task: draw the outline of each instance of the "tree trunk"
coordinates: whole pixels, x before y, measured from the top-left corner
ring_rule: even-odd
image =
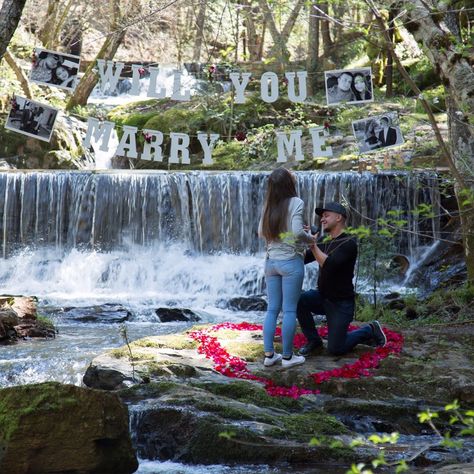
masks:
[[[48,0],[48,6],[45,18],[43,25],[40,30],[38,36],[42,43],[45,48],[51,49],[55,49],[54,36],[57,29],[58,17],[60,15],[61,1],[57,0]]]
[[[269,54],[276,59],[283,68],[284,64],[288,63],[289,56],[289,52],[286,46],[290,35],[293,28],[299,15],[300,11],[306,0],[298,0],[291,13],[281,33],[277,29],[272,12],[266,0],[259,0],[259,4],[265,16],[266,21],[270,30],[274,43]]]
[[[4,0],[0,12],[0,60],[2,59],[6,51],[8,45],[19,23],[26,0]]]
[[[323,43],[324,55],[328,60],[331,57],[333,48],[333,42],[330,33],[329,20],[323,19],[321,22],[321,34]],[[328,12],[328,7],[327,2],[320,2],[320,8],[327,16]]]
[[[94,70],[96,66],[97,59],[112,60],[115,55],[125,36],[126,30],[121,27],[122,17],[120,10],[119,0],[112,0],[111,7],[113,14],[113,18],[111,28],[111,33],[106,37],[105,41],[95,59],[87,68],[74,93],[66,105],[66,110],[70,110],[77,105],[86,105],[90,94],[99,80],[99,76]]]
[[[204,28],[206,16],[207,1],[201,0],[199,9],[196,21],[196,34],[194,43],[193,54],[193,59],[192,57],[193,62],[199,62],[201,53],[202,46],[204,35]]]
[[[254,20],[255,15],[250,1],[243,0],[241,3],[244,7],[244,20],[246,31],[246,44],[248,51],[249,61],[257,61],[261,59],[260,50],[260,46],[261,42],[259,36],[257,32],[256,23]]]
[[[451,148],[451,157],[455,168],[454,173],[461,219],[465,257],[468,273],[468,283],[474,286],[474,128],[470,122],[474,113],[474,71],[469,62],[473,60],[474,53],[470,52],[470,57],[466,59],[459,51],[459,43],[448,28],[443,15],[433,15],[423,0],[392,0],[391,6],[398,9],[406,9],[406,15],[402,17],[407,29],[424,48],[437,73],[445,87],[448,100],[449,133]]]
[[[308,85],[308,95],[313,96],[317,89],[317,75],[319,52],[319,25],[320,23],[315,10],[312,8],[314,2],[311,3],[309,10],[308,44],[307,69],[309,78]]]
[[[96,85],[99,79],[98,75],[94,70],[98,59],[112,60],[119,47],[122,42],[126,32],[123,30],[112,34],[107,37],[101,49],[92,63],[88,67],[84,75],[77,86],[73,96],[71,97],[66,106],[66,110],[70,110],[77,105],[86,105],[89,97],[92,91]]]
[[[387,63],[385,72],[386,84],[386,95],[385,93],[386,98],[391,98],[393,95],[393,57],[390,48],[388,48],[386,53],[387,57]],[[394,18],[394,10],[390,8],[388,21],[389,27],[388,34],[389,32],[390,43],[393,44],[394,38],[394,26],[393,22]]]
[[[29,86],[29,82],[27,77],[21,68],[16,62],[15,58],[14,58],[7,48],[4,56],[7,63],[14,72],[25,94],[28,99],[32,99],[33,97]]]

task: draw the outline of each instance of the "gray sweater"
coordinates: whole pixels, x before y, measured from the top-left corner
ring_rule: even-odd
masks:
[[[314,241],[311,235],[303,230],[303,213],[304,203],[299,197],[294,197],[289,200],[285,236],[282,240],[280,239],[267,242],[267,251],[269,259],[281,260],[285,260],[293,258],[297,255],[304,256],[306,244],[310,244]],[[258,233],[260,238],[264,238],[262,234],[263,212],[259,224]]]

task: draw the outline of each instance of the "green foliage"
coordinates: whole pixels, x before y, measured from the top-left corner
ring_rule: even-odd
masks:
[[[424,89],[422,94],[424,99],[428,102],[431,108],[435,113],[440,112],[446,112],[446,102],[445,89],[443,85],[438,85],[437,87]],[[424,113],[425,111],[423,105],[419,99],[416,104],[415,111],[418,113]]]
[[[456,399],[454,402],[445,406],[443,411],[432,411],[428,409],[418,414],[418,418],[421,423],[427,423],[438,438],[438,442],[431,447],[442,446],[447,449],[460,449],[463,445],[463,439],[452,440],[452,430],[446,430],[443,434],[435,424],[433,420],[439,420],[442,414],[451,416],[450,425],[457,423],[457,431],[456,436],[474,436],[474,410],[466,410],[462,411],[459,403]],[[385,458],[385,445],[390,444],[396,444],[399,438],[399,434],[395,432],[389,435],[387,434],[381,435],[375,434],[368,436],[365,442],[363,438],[357,438],[350,446],[362,446],[368,442],[378,446],[381,451],[377,457],[371,461],[371,468],[367,467],[366,463],[352,464],[351,469],[345,472],[348,474],[374,474],[372,468],[376,470],[380,467],[394,468],[394,473],[400,473],[409,471],[409,466],[407,460],[403,459],[392,462],[387,462]],[[413,458],[408,461],[412,462]]]
[[[426,89],[432,88],[441,84],[439,74],[437,74],[431,62],[427,56],[422,56],[421,59],[417,60],[407,67],[407,71],[422,92]],[[399,73],[395,70],[394,76],[396,85],[395,88],[396,92],[402,95],[414,95],[409,85],[400,77]]]
[[[54,324],[49,318],[43,315],[37,315],[37,323],[41,326],[47,329],[49,329],[55,331],[56,331]]]

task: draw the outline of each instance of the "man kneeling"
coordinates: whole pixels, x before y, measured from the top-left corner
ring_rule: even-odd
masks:
[[[373,342],[378,346],[385,346],[387,339],[378,321],[374,321],[356,330],[348,332],[348,328],[354,316],[355,302],[355,297],[353,284],[354,268],[357,256],[357,243],[355,238],[344,232],[346,225],[347,213],[345,207],[338,203],[332,202],[315,211],[321,218],[321,225],[323,229],[330,237],[329,241],[316,244],[310,247],[305,256],[305,264],[316,261],[319,265],[318,289],[306,291],[301,294],[297,308],[297,318],[308,343],[299,350],[300,355],[307,356],[323,347],[323,343],[317,331],[313,317],[313,313],[326,315],[328,328],[328,351],[334,355],[342,355],[350,351],[359,343],[369,344]]]

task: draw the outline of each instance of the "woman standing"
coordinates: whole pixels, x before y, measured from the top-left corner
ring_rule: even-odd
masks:
[[[270,173],[263,212],[259,227],[259,236],[266,239],[266,251],[265,272],[268,300],[268,308],[264,323],[263,332],[265,357],[264,366],[272,366],[283,358],[282,362],[283,368],[304,363],[305,357],[293,354],[293,340],[296,327],[296,311],[297,303],[301,293],[304,274],[304,256],[305,244],[314,244],[315,238],[303,230],[303,201],[297,197],[295,177],[286,168],[279,168]],[[277,318],[283,308],[282,336],[283,344],[283,356],[274,351],[274,340]]]

